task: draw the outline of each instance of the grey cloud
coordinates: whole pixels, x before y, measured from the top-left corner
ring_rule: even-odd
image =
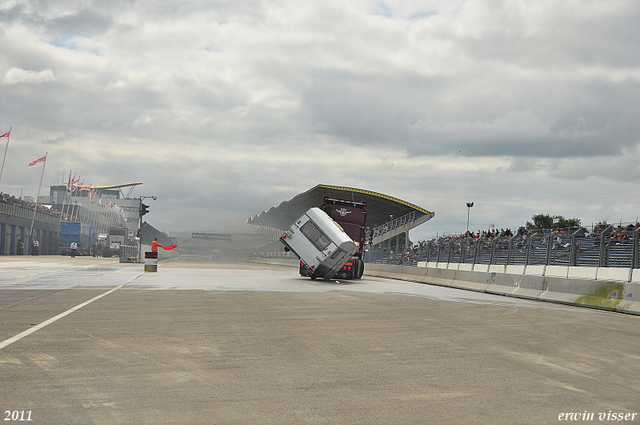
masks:
[[[19,4],[7,9],[0,10],[0,23],[7,24],[12,24],[18,20],[23,16],[24,10],[24,6]]]
[[[333,78],[323,74],[303,94],[308,122],[320,132],[344,137],[347,143],[358,145],[369,144],[404,146],[414,155],[445,154],[451,149],[459,151],[464,155],[501,155],[542,157],[591,156],[620,152],[622,148],[632,146],[640,142],[637,100],[640,94],[640,82],[631,80],[619,82],[550,80],[534,84],[524,81],[527,91],[518,86],[518,81],[511,81],[494,90],[486,91],[479,82],[472,84],[455,78],[447,80],[445,76],[433,79],[419,76],[370,77],[342,76]],[[457,80],[468,87],[464,94],[458,93],[452,102],[446,88],[455,93]],[[487,75],[489,82],[495,78]]]
[[[102,12],[98,8],[86,9],[81,9],[72,14],[59,14],[56,10],[56,5],[51,2],[45,1],[43,2],[23,2],[9,9],[4,10],[0,10],[0,22],[9,23],[21,22],[33,28],[42,30],[54,37],[94,36],[105,32],[114,25],[114,21],[113,17]]]
[[[112,17],[101,13],[97,11],[88,9],[83,9],[74,14],[57,17],[47,21],[47,29],[51,34],[59,36],[94,36],[105,32],[114,25],[114,21]]]

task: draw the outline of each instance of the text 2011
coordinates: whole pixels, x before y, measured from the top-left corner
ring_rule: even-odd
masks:
[[[11,410],[7,410],[3,413],[5,413],[4,421],[32,421],[31,416],[32,411],[19,410],[9,411]]]

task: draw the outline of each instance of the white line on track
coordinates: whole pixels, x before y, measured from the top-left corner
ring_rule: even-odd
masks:
[[[125,283],[114,288],[74,307],[35,326],[19,334],[0,343],[0,350],[41,329],[74,312],[100,299],[101,298],[110,294],[125,286],[144,274],[143,271]]]

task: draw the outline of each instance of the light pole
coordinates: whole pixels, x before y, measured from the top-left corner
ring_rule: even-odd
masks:
[[[155,196],[141,196],[139,199],[139,218],[138,239],[138,263],[141,263],[141,231],[142,219],[143,215],[148,214],[148,206],[142,203],[142,199],[150,198],[155,201],[158,198],[154,195]]]
[[[469,230],[470,208],[474,206],[474,202],[467,202],[466,204],[468,212],[467,227],[467,234]]]

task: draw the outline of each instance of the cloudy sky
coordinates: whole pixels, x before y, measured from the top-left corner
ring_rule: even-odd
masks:
[[[131,0],[4,0],[0,6],[0,134],[13,128],[0,191],[35,196],[42,167],[26,165],[48,151],[43,187],[62,182],[70,170],[91,185],[142,182],[132,196],[159,196],[146,219],[160,230],[196,230],[244,227],[246,219],[320,183],[350,186],[386,193],[436,212],[436,217],[413,232],[413,240],[466,229],[466,202],[474,201],[470,228],[518,227],[538,213],[580,218],[585,226],[597,221],[635,221],[640,214],[640,3],[636,0],[561,0],[337,1],[244,0],[226,1]],[[0,139],[1,156],[7,139]]]

